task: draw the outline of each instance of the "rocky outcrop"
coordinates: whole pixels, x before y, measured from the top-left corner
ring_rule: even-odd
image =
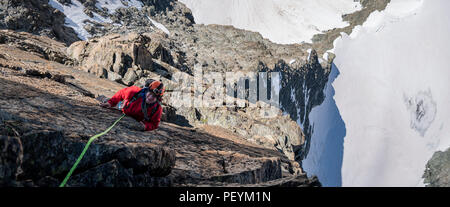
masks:
[[[164,46],[162,39],[166,37],[164,33],[155,32],[153,33],[142,33],[144,34],[131,33],[124,35],[115,34],[106,36],[101,38],[92,39],[89,41],[80,41],[73,44],[67,49],[68,56],[80,65],[82,70],[97,75],[98,77],[105,78],[127,85],[141,85],[145,80],[143,77],[161,76],[161,78],[170,78],[172,73],[179,70],[172,67],[179,65],[180,61],[176,52],[171,52]]]
[[[25,32],[21,32],[17,33],[10,30],[1,30],[0,35],[0,44],[5,44],[16,47],[25,51],[34,53],[34,54],[38,55],[43,58],[48,60],[53,61],[64,64],[73,64],[73,61],[69,58],[67,56],[65,51],[66,47],[62,43],[55,41],[51,41],[47,39],[43,38],[38,38],[38,37]]]
[[[426,166],[426,169],[423,175],[424,181],[427,187],[449,187],[450,185],[450,149],[447,149],[447,150],[443,152],[441,151],[435,152],[432,157],[428,162]]]
[[[383,11],[386,7],[390,0],[360,0],[361,6],[362,4],[362,9],[350,14],[346,14],[342,16],[343,20],[349,23],[349,25],[345,27],[341,28],[335,28],[327,31],[323,33],[314,35],[312,39],[314,48],[322,54],[329,50],[333,48],[333,43],[336,38],[340,37],[342,32],[347,34],[351,34],[353,30],[356,26],[361,25],[365,22],[371,13],[375,11]],[[331,60],[334,59],[334,54],[330,53],[328,58]]]
[[[300,127],[287,116],[281,116],[281,115],[271,118],[266,118],[259,116],[261,108],[246,108],[238,109],[222,107],[216,108],[195,108],[176,108],[176,113],[182,115],[191,125],[198,126],[206,125],[211,126],[218,126],[231,131],[243,137],[248,141],[264,147],[282,152],[291,160],[295,160],[295,155],[294,150],[295,146],[300,146],[304,143],[305,138]],[[210,131],[213,133],[214,129]]]
[[[117,35],[111,35],[101,39],[92,41],[93,43],[84,41],[73,43],[68,49],[69,56],[78,62],[84,71],[92,73],[100,77],[119,82],[126,82],[128,86],[133,84],[138,78],[138,74],[143,74],[145,70],[152,70],[152,56],[149,50],[149,37],[133,33],[124,37]]]
[[[48,0],[5,0],[0,2],[0,29],[9,29],[43,35],[56,39],[68,45],[79,40],[73,29],[65,26],[65,17],[63,13],[48,5]]]

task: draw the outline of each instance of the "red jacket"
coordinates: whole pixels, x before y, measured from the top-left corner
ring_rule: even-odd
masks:
[[[143,121],[145,125],[145,131],[150,131],[158,128],[160,121],[162,113],[162,106],[158,108],[151,118],[151,113],[153,108],[158,106],[158,104],[155,104],[151,107],[147,107],[147,111],[150,122],[144,121],[144,115],[142,112],[141,106],[143,99],[139,97],[129,106],[125,110],[125,107],[122,110],[125,114],[132,117],[138,121]],[[120,101],[123,101],[122,106],[126,106],[128,105],[133,96],[142,89],[136,86],[132,86],[130,87],[124,88],[120,90],[108,101],[112,107],[116,106]]]

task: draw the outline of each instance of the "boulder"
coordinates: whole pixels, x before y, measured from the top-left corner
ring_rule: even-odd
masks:
[[[423,175],[424,181],[427,187],[450,187],[450,148],[445,151],[439,151],[434,153],[432,157],[428,162],[426,165],[426,169]]]
[[[48,0],[23,0],[19,1],[2,1],[0,4],[0,29],[8,29],[28,32],[42,35],[59,40],[65,44],[69,45],[74,42],[80,40],[73,29],[65,25],[65,15],[61,12],[48,4]]]
[[[120,81],[126,82],[127,85],[131,85],[138,78],[137,74],[129,71],[130,70],[136,71],[137,69],[146,70],[152,70],[153,61],[152,60],[152,55],[147,47],[150,40],[147,36],[131,33],[126,35],[119,35],[115,34],[96,39],[92,39],[89,41],[76,42],[69,47],[67,51],[70,57],[76,60],[84,71],[93,73],[99,77],[105,77],[105,70],[109,80]],[[121,80],[125,78],[127,80]]]
[[[135,82],[137,81],[139,76],[138,75],[135,68],[130,68],[125,74],[122,80],[122,81],[125,85],[130,86]],[[141,71],[138,72],[142,73]]]

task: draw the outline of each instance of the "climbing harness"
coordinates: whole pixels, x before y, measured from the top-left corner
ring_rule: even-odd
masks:
[[[91,137],[84,148],[82,152],[71,169],[68,173],[63,181],[60,185],[59,187],[64,187],[67,182],[79,163],[82,159],[87,150],[92,142],[99,137],[107,133],[126,115],[124,113],[120,118],[115,121],[110,127],[103,132],[98,134]]]

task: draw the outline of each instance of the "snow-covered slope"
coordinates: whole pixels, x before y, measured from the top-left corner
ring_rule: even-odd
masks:
[[[340,73],[333,85],[336,92],[335,100],[346,127],[342,171],[342,186],[423,186],[422,177],[426,163],[435,151],[447,149],[450,145],[450,81],[450,69],[448,65],[450,58],[450,14],[447,10],[450,6],[450,2],[446,0],[420,1],[393,0],[384,11],[373,13],[362,27],[358,27],[350,36],[345,35],[335,42],[336,65]]]
[[[66,26],[73,28],[76,33],[80,39],[85,40],[91,36],[83,27],[86,20],[95,21],[101,23],[106,22],[110,23],[111,20],[103,17],[97,13],[93,13],[94,17],[92,18],[85,14],[84,11],[85,7],[77,0],[72,0],[72,4],[68,5],[64,5],[59,2],[55,0],[49,0],[49,5],[55,8],[64,13],[66,17],[65,22]]]
[[[196,23],[207,24],[211,24],[232,25],[237,28],[244,29],[261,33],[263,37],[270,39],[271,41],[283,44],[292,43],[310,42],[313,35],[323,31],[339,27],[344,27],[349,24],[342,21],[342,15],[356,11],[361,9],[361,4],[352,0],[281,0],[283,1],[275,0],[179,0],[192,10]]]
[[[70,5],[65,5],[55,0],[49,0],[49,5],[55,8],[64,13],[66,17],[65,22],[66,26],[73,28],[76,33],[80,39],[85,40],[91,36],[84,28],[88,21],[100,23],[112,23],[112,19],[104,17],[92,11],[94,17],[90,17],[84,12],[85,8],[78,0],[72,0]],[[140,10],[144,6],[140,0],[97,0],[95,6],[100,9],[106,8],[109,14],[113,14],[117,9],[121,8],[134,7]],[[166,27],[147,16],[154,26],[158,28],[168,34],[170,34]]]

